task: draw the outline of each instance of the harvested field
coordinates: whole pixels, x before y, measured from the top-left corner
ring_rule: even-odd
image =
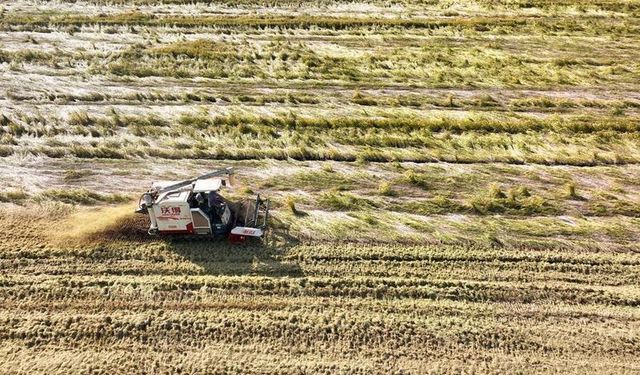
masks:
[[[566,373],[623,374],[640,372],[640,80],[640,2],[629,0],[404,1],[90,0],[18,0],[0,3],[0,237],[0,369],[7,374],[60,373],[380,374],[435,373]],[[145,218],[129,214],[152,180],[181,180],[229,165],[236,169],[238,185],[223,194],[233,200],[261,194],[272,199],[272,222],[265,241],[243,244],[148,237]]]

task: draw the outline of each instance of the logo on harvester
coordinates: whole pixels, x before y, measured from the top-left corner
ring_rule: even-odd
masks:
[[[160,207],[162,216],[163,215],[174,216],[179,216],[181,213],[181,208],[179,207]]]
[[[158,216],[158,220],[178,220],[189,219],[186,217],[182,217],[182,211],[180,206],[162,206],[158,208],[161,210],[160,211],[160,215]]]

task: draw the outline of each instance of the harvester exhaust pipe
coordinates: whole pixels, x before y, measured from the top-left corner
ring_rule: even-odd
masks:
[[[154,235],[158,233],[158,225],[156,216],[153,209],[151,209],[153,205],[153,198],[150,193],[144,193],[141,198],[140,209],[139,207],[140,212],[146,212],[149,216],[151,224],[148,233]]]

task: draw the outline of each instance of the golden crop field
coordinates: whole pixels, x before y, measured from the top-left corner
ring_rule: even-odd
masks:
[[[636,0],[344,0],[0,0],[0,374],[572,374],[640,374],[640,2]],[[235,168],[238,184],[222,193],[231,200],[262,195],[272,201],[271,223],[265,240],[235,245],[227,242],[147,236],[148,218],[132,215],[139,196],[156,180],[182,180],[228,165]]]

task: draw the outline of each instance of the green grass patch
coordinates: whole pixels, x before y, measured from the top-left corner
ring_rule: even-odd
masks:
[[[62,178],[66,181],[76,181],[81,179],[95,174],[96,173],[90,170],[68,170],[64,172],[64,177]]]
[[[341,211],[346,211],[363,210],[377,207],[377,204],[372,200],[356,196],[350,193],[342,192],[325,192],[320,195],[317,200],[318,204],[322,207],[330,210]]]
[[[20,189],[14,189],[16,190],[11,190],[3,192],[0,192],[0,202],[6,202],[19,204],[26,200],[29,196],[24,190]]]
[[[510,189],[507,194],[496,184],[492,184],[485,193],[481,193],[468,200],[468,207],[474,212],[478,214],[497,214],[502,213],[507,214],[530,215],[550,215],[559,213],[560,209],[543,197],[532,195],[526,187],[518,187]]]
[[[400,203],[391,203],[389,206],[391,210],[396,211],[422,215],[430,215],[454,213],[466,213],[470,212],[469,207],[457,201],[444,196],[438,196],[428,199],[408,199]]]

